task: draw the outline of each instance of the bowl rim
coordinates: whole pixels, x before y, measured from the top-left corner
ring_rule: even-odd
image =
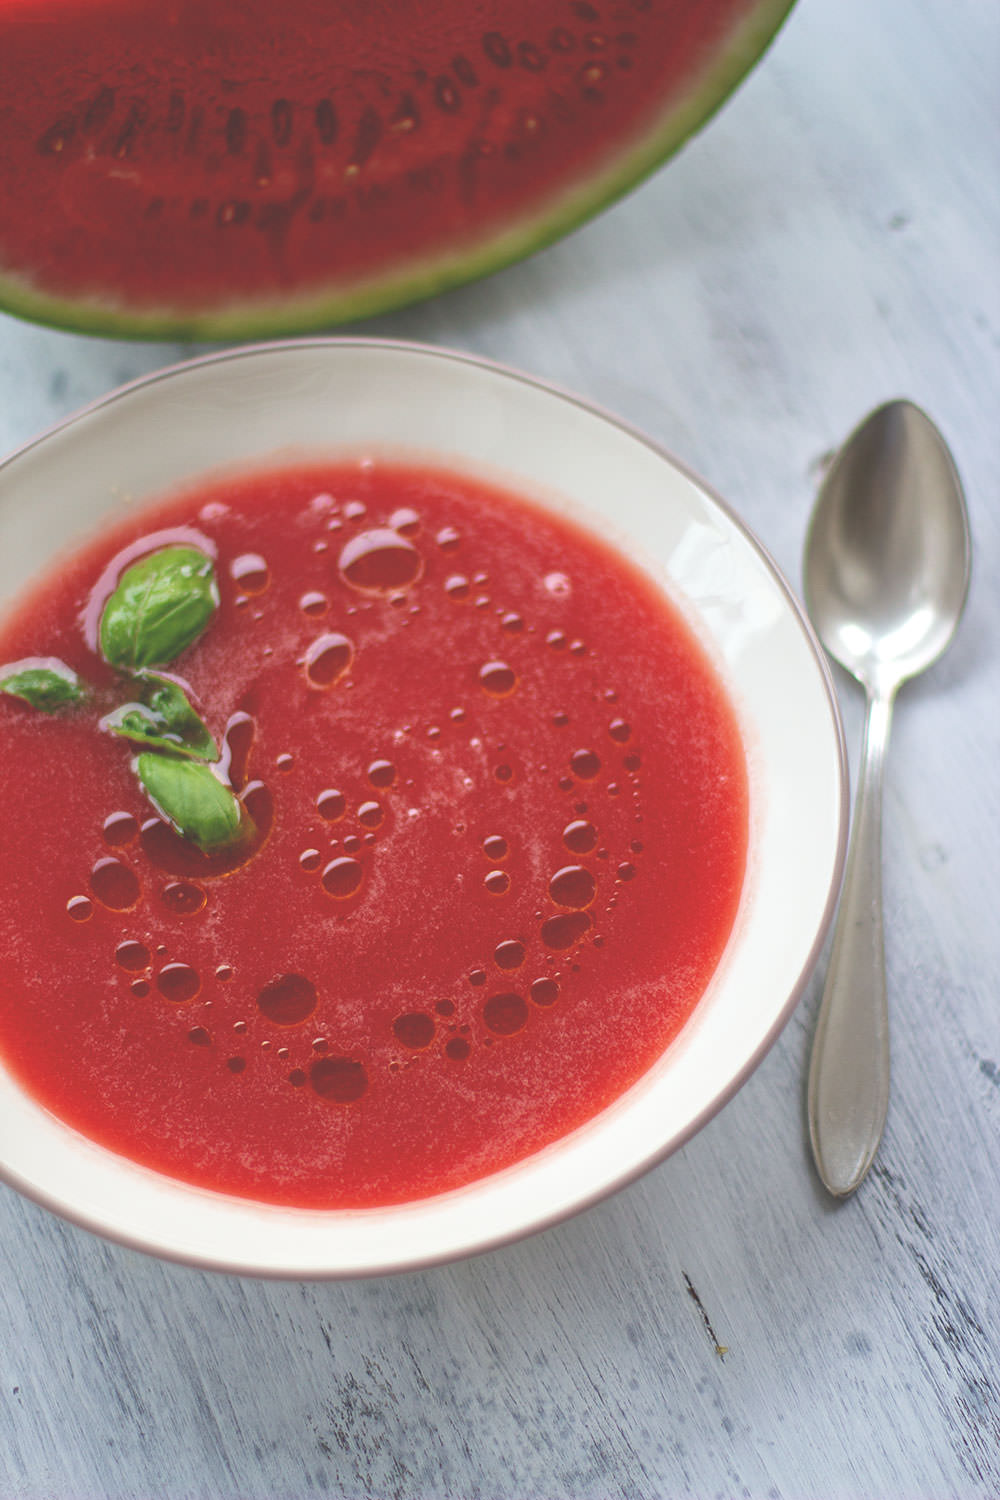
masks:
[[[541,1232],[588,1209],[630,1185],[687,1143],[734,1097],[770,1051],[797,1006],[813,972],[833,922],[846,863],[850,809],[850,778],[844,727],[831,667],[805,608],[773,556],[739,514],[701,475],[637,426],[558,383],[488,357],[443,345],[375,336],[323,335],[254,342],[175,361],[114,388],[50,425],[0,458],[0,477],[10,465],[50,439],[137,392],[203,368],[280,353],[351,349],[420,355],[485,371],[553,396],[617,429],[667,464],[706,496],[761,561],[804,639],[819,673],[834,736],[837,766],[837,836],[828,892],[813,940],[775,1020],[734,1075],[682,1129],[592,1191],[579,1196],[572,1204],[536,1214],[530,1223],[475,1236],[475,1242],[454,1250],[414,1255],[411,1259],[348,1269],[263,1267],[249,1259],[240,1261],[163,1247],[156,1240],[108,1225],[100,1216],[67,1204],[0,1160],[0,1180],[62,1219],[128,1249],[191,1268],[256,1279],[308,1281],[349,1280],[410,1273],[473,1258]],[[220,1195],[177,1183],[214,1199]]]

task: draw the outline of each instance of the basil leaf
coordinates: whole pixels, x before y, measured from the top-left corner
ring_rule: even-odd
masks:
[[[168,820],[182,837],[189,839],[205,852],[234,842],[242,833],[248,818],[233,792],[218,779],[207,764],[144,751],[134,761],[136,774],[157,810]]]
[[[192,706],[180,684],[171,679],[153,674],[145,674],[139,681],[140,701],[124,705],[102,720],[102,727],[117,735],[150,748],[162,749],[176,754],[213,762],[219,760],[219,749],[203,721]]]
[[[45,713],[52,714],[66,708],[75,707],[87,697],[87,687],[74,671],[56,658],[30,658],[0,667],[0,692],[17,697]]]
[[[102,654],[110,664],[124,671],[134,671],[171,662],[205,630],[219,602],[213,560],[199,549],[183,546],[168,546],[150,554],[126,570],[104,608],[100,622],[99,641]]]

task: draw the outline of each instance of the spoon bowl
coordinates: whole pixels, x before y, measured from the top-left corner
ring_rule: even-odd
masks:
[[[827,652],[868,688],[895,686],[928,667],[946,649],[961,616],[969,581],[970,536],[960,482],[952,457],[938,429],[918,406],[899,399],[874,410],[845,443],[824,482],[815,507],[805,547],[804,592],[810,614]]]
[[[896,400],[874,411],[849,437],[820,489],[806,541],[803,584],[807,607],[826,651],[867,689],[867,718],[848,863],[810,1067],[808,1110],[813,1155],[821,1178],[830,1192],[841,1198],[854,1191],[866,1175],[884,1130],[889,1095],[889,1034],[881,903],[881,810],[883,771],[895,695],[900,685],[935,661],[949,644],[963,611],[969,583],[971,547],[967,514],[959,476],[942,436],[924,412],[910,401]]]

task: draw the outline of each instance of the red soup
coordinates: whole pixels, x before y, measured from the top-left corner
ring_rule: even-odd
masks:
[[[153,1169],[211,1189],[299,1207],[379,1206],[452,1189],[521,1160],[595,1116],[653,1065],[701,997],[730,935],[744,878],[748,816],[746,761],[733,710],[711,664],[681,617],[620,554],[572,524],[467,475],[362,461],[220,481],[133,516],[42,579],[0,630],[0,942],[0,1051],[8,1068],[43,1106],[95,1141]]]

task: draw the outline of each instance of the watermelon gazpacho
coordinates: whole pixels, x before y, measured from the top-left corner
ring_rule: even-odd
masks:
[[[69,1125],[111,1150],[176,1179],[261,1201],[312,1208],[384,1206],[457,1188],[525,1159],[600,1113],[651,1068],[691,1014],[722,957],[741,899],[748,838],[748,776],[737,716],[717,670],[678,607],[612,545],[564,516],[467,473],[360,456],[317,465],[217,478],[133,514],[58,565],[21,596],[0,632],[0,764],[3,768],[0,1059],[29,1094]]]

